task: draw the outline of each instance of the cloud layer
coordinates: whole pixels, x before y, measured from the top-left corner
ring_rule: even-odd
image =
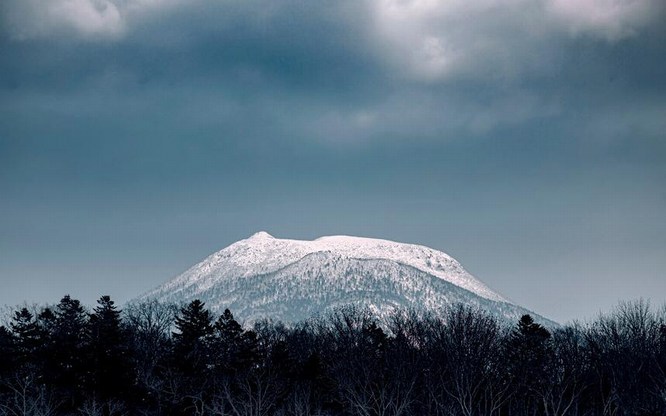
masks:
[[[595,106],[596,93],[607,93],[604,83],[618,74],[616,50],[647,33],[654,32],[665,8],[658,0],[543,0],[485,0],[481,1],[389,0],[301,2],[293,1],[129,0],[7,0],[2,9],[8,53],[5,65],[6,84],[24,86],[39,94],[40,88],[66,88],[69,99],[108,90],[111,100],[120,90],[147,91],[134,99],[151,99],[151,89],[168,87],[174,91],[191,91],[185,117],[214,118],[235,117],[231,108],[261,117],[268,123],[278,123],[282,134],[344,143],[378,137],[402,137],[452,140],[467,135],[483,135],[532,120],[554,120],[580,98]],[[638,94],[630,85],[637,80],[625,79],[626,85],[616,89],[617,96]],[[575,82],[591,83],[586,97],[576,97]],[[663,115],[664,103],[652,100],[646,112]],[[626,112],[617,102],[605,110]],[[289,114],[298,114],[286,126],[281,120]],[[27,70],[31,62],[40,67]]]
[[[59,270],[63,282],[86,284],[98,263],[107,265],[106,278],[122,265],[128,283],[122,287],[128,296],[149,288],[206,253],[262,228],[284,237],[312,238],[324,234],[351,233],[429,244],[458,256],[492,286],[505,289],[508,297],[556,318],[564,299],[580,298],[568,314],[591,313],[585,299],[603,290],[607,307],[626,293],[663,293],[665,235],[666,183],[666,37],[663,0],[449,0],[3,0],[0,9],[0,276],[25,272],[46,280],[49,268]],[[128,264],[148,273],[145,282]],[[645,279],[633,281],[637,267]],[[616,257],[631,259],[615,267]]]
[[[261,35],[263,23],[285,18],[297,27],[314,18],[312,14],[326,13],[333,25],[342,27],[354,25],[365,41],[374,42],[373,51],[404,71],[406,75],[422,81],[435,81],[452,76],[482,73],[487,76],[520,75],[536,66],[545,66],[541,58],[548,55],[549,44],[564,34],[571,36],[589,36],[615,42],[638,34],[644,29],[661,21],[666,7],[660,0],[483,0],[479,1],[403,0],[326,1],[313,7],[305,2],[252,0],[248,2],[199,0],[192,1],[172,0],[7,0],[2,8],[4,26],[11,37],[24,40],[65,36],[73,36],[87,40],[120,39],[137,36],[145,24],[155,25],[155,21],[166,23],[179,16],[194,16],[213,32],[252,27]],[[205,18],[208,13],[221,19],[215,22]],[[227,16],[241,17],[241,21],[228,21]]]

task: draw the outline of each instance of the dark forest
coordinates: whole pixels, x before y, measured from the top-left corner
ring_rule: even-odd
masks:
[[[107,295],[99,299],[96,307],[89,311],[77,300],[65,295],[58,304],[47,307],[17,307],[5,316],[0,331],[0,415],[253,415],[348,415],[373,416],[422,415],[666,415],[666,314],[641,301],[620,304],[614,311],[588,323],[546,328],[527,315],[510,324],[461,304],[435,315],[402,310],[379,322],[369,311],[349,306],[292,326],[266,320],[244,328],[228,309],[217,317],[200,300],[181,306],[150,302],[128,305],[121,311]]]

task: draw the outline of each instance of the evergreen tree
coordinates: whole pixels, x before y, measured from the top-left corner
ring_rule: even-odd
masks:
[[[208,346],[210,342],[210,337],[213,333],[212,316],[209,310],[205,309],[205,304],[198,299],[193,301],[185,307],[181,308],[180,315],[176,317],[175,323],[177,331],[173,333],[174,343],[174,348],[178,354],[182,354],[181,358],[187,363],[197,368],[205,365],[205,360],[208,358],[207,353]]]
[[[42,345],[46,339],[50,338],[55,331],[57,318],[52,309],[48,307],[44,307],[37,317],[37,325],[39,329]]]
[[[242,341],[243,330],[240,324],[235,320],[233,315],[228,308],[223,313],[216,321],[214,327],[214,335],[215,333],[214,344],[215,366],[223,376],[237,371],[240,366],[239,358]]]
[[[132,382],[131,364],[128,349],[121,325],[121,314],[118,310],[109,296],[103,296],[97,301],[98,305],[90,316],[90,349],[91,377],[94,391],[103,403],[113,399],[125,397]]]
[[[36,352],[40,344],[40,333],[38,325],[32,313],[25,307],[15,312],[10,325],[15,341],[15,347],[14,351],[17,364],[22,367],[25,372],[34,372],[34,369],[29,369],[26,367],[34,365]]]
[[[247,330],[242,333],[240,340],[236,362],[236,368],[240,370],[246,370],[255,366],[256,363],[265,358],[264,354],[267,349],[266,344],[261,349],[257,333],[253,330]]]
[[[517,393],[514,403],[517,407],[512,411],[516,414],[537,414],[540,406],[535,387],[540,383],[549,382],[548,369],[552,352],[550,341],[551,334],[546,328],[535,322],[530,315],[523,315],[509,337],[508,344],[508,353],[511,373]]]
[[[242,326],[235,320],[233,315],[229,309],[225,309],[223,313],[215,323],[216,334],[222,343],[230,345],[237,343],[243,331]]]
[[[171,364],[178,377],[176,390],[179,397],[175,397],[175,412],[185,414],[193,412],[197,405],[197,401],[203,400],[209,394],[211,378],[211,338],[213,333],[212,318],[210,311],[205,308],[205,304],[197,299],[182,308],[175,320],[177,332],[173,332],[173,352]]]
[[[214,327],[215,335],[214,341],[215,361],[216,368],[220,369],[223,376],[234,374],[247,369],[253,365],[260,358],[260,343],[256,332],[251,330],[244,331],[242,327],[235,319],[229,308],[225,310],[215,323]],[[264,346],[265,352],[270,350]]]
[[[51,308],[45,307],[38,315],[36,321],[39,332],[39,346],[36,355],[35,363],[39,371],[39,379],[42,384],[54,384],[59,376],[58,364],[55,358],[56,356],[55,352],[54,335],[56,331],[56,316]]]
[[[51,348],[47,353],[46,360],[51,360],[54,365],[54,372],[52,382],[63,397],[67,399],[64,408],[75,409],[79,407],[86,395],[86,380],[88,373],[87,369],[88,365],[87,358],[88,321],[86,312],[78,300],[65,295],[56,308]]]

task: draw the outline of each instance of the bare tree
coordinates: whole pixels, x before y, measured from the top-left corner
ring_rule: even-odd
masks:
[[[123,311],[125,324],[131,337],[130,343],[134,360],[135,371],[138,384],[144,388],[159,403],[165,395],[174,390],[175,377],[164,377],[169,374],[169,369],[163,364],[168,351],[171,334],[174,328],[175,319],[179,309],[177,305],[163,303],[153,300],[144,302],[127,305]]]
[[[624,409],[629,409],[638,414],[657,414],[666,411],[666,404],[657,392],[659,388],[654,379],[659,378],[656,352],[659,350],[660,335],[660,322],[647,301],[622,302],[612,314],[599,317],[586,332],[586,339],[592,355],[591,363],[596,376],[595,390],[601,403],[603,415],[629,414]]]
[[[589,359],[582,332],[579,326],[575,324],[573,326],[564,328],[554,332],[553,337],[553,353],[548,371],[549,378],[533,388],[536,393],[541,399],[545,416],[561,416],[577,414],[579,410],[579,401],[587,386],[585,375],[587,370]]]
[[[449,309],[446,315],[446,321],[439,340],[446,356],[447,378],[441,382],[445,392],[457,403],[459,412],[464,415],[469,416],[477,414],[487,398],[492,400],[495,404],[489,407],[487,414],[491,415],[498,412],[506,392],[497,384],[488,383],[497,376],[498,369],[493,359],[501,354],[501,345],[502,338],[500,328],[496,320],[482,311],[462,305],[458,305]]]
[[[5,416],[51,416],[56,414],[57,409],[61,402],[57,400],[55,395],[46,387],[37,383],[34,374],[22,375],[17,374],[14,378],[4,382],[3,385],[7,391],[7,394],[0,398],[0,415]]]
[[[84,402],[82,406],[78,409],[78,413],[82,416],[124,416],[129,414],[124,404],[118,400],[105,400],[101,401],[94,398],[90,398]]]
[[[280,392],[277,387],[274,377],[269,370],[261,369],[255,369],[246,373],[233,378],[228,378],[222,381],[218,387],[218,392],[213,396],[212,403],[210,407],[211,411],[214,415],[252,416],[265,416],[272,415],[276,408],[277,402]]]

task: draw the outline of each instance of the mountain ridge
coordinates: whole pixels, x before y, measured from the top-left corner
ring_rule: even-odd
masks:
[[[390,310],[414,307],[436,310],[455,303],[475,305],[503,318],[516,319],[522,314],[530,313],[547,323],[553,323],[507,300],[470,274],[454,258],[443,252],[421,245],[400,243],[388,240],[348,236],[323,236],[311,241],[301,240],[277,239],[263,230],[247,238],[236,242],[208,256],[181,274],[139,297],[138,300],[153,299],[182,303],[198,298],[205,301],[213,311],[229,307],[240,318],[251,322],[265,317],[290,322],[303,320],[314,314],[321,313],[346,303],[361,305],[384,311],[381,315],[386,315]]]

